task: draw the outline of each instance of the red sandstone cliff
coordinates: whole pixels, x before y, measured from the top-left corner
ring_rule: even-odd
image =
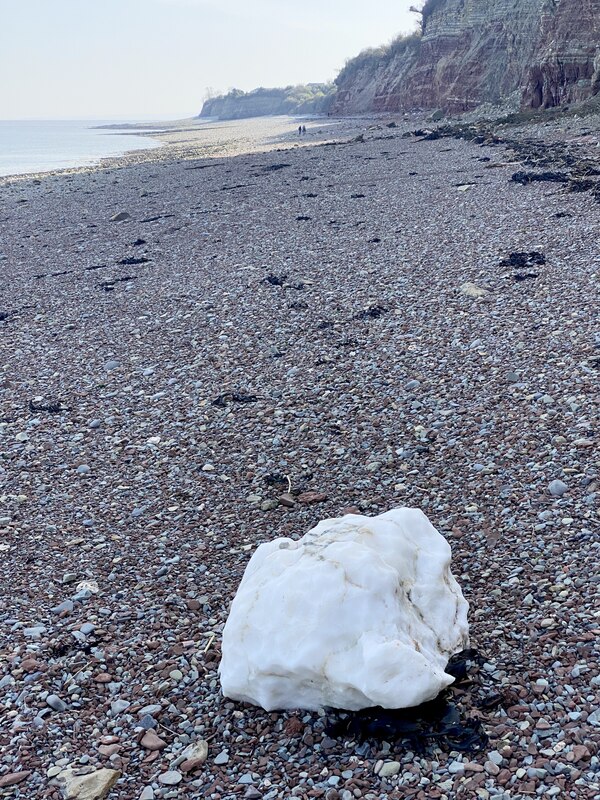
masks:
[[[523,99],[525,105],[532,107],[549,107],[568,102],[584,100],[600,91],[600,0],[555,0],[544,4],[536,50],[527,70]]]
[[[417,108],[456,111],[468,110],[484,102],[498,103],[509,97],[527,107],[551,106],[587,98],[600,90],[600,0],[439,0],[431,14],[426,17],[423,36],[351,62],[338,78],[338,90],[333,109],[335,113],[357,113],[369,111],[398,111]]]

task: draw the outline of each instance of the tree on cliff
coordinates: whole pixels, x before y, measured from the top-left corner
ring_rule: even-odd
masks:
[[[411,5],[409,9],[410,12],[419,15],[418,25],[421,32],[423,31],[423,9],[415,6]]]
[[[446,0],[425,0],[425,2],[419,7],[412,5],[409,10],[412,12],[420,16],[418,23],[421,32],[424,32],[428,20],[431,16]]]

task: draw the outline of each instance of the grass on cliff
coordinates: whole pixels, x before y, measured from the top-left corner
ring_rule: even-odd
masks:
[[[355,57],[348,60],[336,78],[335,83],[338,87],[353,79],[357,74],[366,68],[377,68],[389,62],[392,58],[404,54],[409,50],[417,50],[421,42],[421,32],[416,32],[409,35],[401,35],[392,40],[389,44],[374,48],[365,49]]]

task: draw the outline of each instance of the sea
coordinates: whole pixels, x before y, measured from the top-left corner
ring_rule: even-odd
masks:
[[[137,136],[125,130],[101,130],[98,126],[114,124],[123,124],[105,120],[81,121],[0,121],[0,176],[21,175],[96,164],[103,158],[118,156],[130,151],[150,149],[162,146],[162,142],[147,136]],[[146,128],[145,132],[154,132],[157,128]]]

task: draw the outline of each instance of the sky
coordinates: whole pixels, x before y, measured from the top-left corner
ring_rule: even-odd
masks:
[[[415,28],[415,15],[408,10],[415,0],[217,0],[0,0],[0,119],[174,119],[199,114],[207,88],[223,92],[233,87],[248,90],[261,86],[276,86],[332,80],[348,58],[370,46],[376,46]]]

